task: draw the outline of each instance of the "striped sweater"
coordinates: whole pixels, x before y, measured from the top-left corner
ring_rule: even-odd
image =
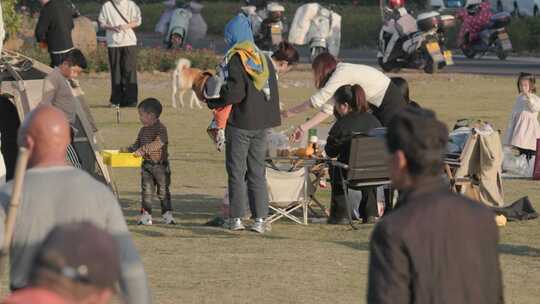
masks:
[[[157,161],[168,161],[168,139],[167,128],[158,120],[155,124],[146,127],[142,127],[139,132],[138,136],[135,143],[127,149],[129,152],[142,151],[144,160]]]

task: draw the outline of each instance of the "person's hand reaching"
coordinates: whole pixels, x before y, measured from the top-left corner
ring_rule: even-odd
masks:
[[[291,117],[291,113],[287,110],[282,110],[281,113],[281,117],[282,119],[286,119]]]
[[[303,135],[304,135],[305,131],[303,130],[301,125],[297,127],[296,127],[290,136],[289,139],[291,143],[299,142]]]
[[[144,154],[145,153],[141,150],[140,149],[136,150],[133,154],[134,154],[134,156],[138,157],[142,157]]]

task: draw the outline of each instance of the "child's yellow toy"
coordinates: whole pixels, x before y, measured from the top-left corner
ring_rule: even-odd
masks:
[[[102,150],[100,154],[102,155],[105,164],[111,167],[141,167],[142,163],[142,157],[138,157],[131,153],[123,153],[118,150]]]

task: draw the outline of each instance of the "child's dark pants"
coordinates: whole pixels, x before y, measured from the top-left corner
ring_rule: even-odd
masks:
[[[152,214],[152,197],[156,191],[157,186],[157,195],[160,201],[161,205],[162,214],[168,211],[172,211],[170,190],[169,190],[171,178],[171,173],[168,161],[158,162],[144,160],[141,170],[141,180],[142,208],[149,213]]]

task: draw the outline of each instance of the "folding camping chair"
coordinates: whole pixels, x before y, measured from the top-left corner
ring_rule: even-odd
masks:
[[[348,165],[332,160],[331,165],[341,169],[340,175],[347,203],[348,213],[351,226],[355,228],[352,222],[352,215],[351,204],[347,190],[350,188],[357,188],[369,186],[378,186],[391,185],[388,163],[388,152],[384,140],[381,136],[371,137],[364,134],[357,134],[352,139],[349,161]],[[391,196],[388,202],[392,202]],[[389,193],[392,194],[391,188]]]
[[[461,168],[470,162],[475,149],[478,138],[477,134],[475,129],[472,129],[469,137],[465,143],[463,150],[459,153],[447,153],[444,160],[444,170],[449,180],[451,189],[452,191],[457,193],[464,194],[466,189],[472,182],[471,177],[461,173]]]
[[[274,166],[272,167],[267,167],[266,173],[267,185],[269,197],[269,207],[274,213],[267,217],[266,223],[270,224],[284,217],[289,219],[299,224],[308,225],[308,211],[312,202],[312,197],[316,190],[316,188],[310,176],[310,169],[307,165],[293,171],[281,170]],[[292,213],[299,209],[303,212],[301,218]]]

